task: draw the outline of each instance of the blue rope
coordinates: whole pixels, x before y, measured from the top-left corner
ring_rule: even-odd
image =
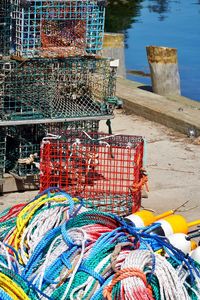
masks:
[[[186,265],[189,271],[192,283],[194,283],[195,279],[193,274],[193,270],[197,275],[199,277],[200,277],[200,273],[198,269],[195,266],[191,267],[190,260],[180,249],[178,249],[170,244],[167,240],[167,238],[165,237],[158,236],[154,234],[150,234],[142,233],[141,234],[145,238],[151,238],[157,241],[161,246],[161,248],[168,249],[168,254],[174,258],[174,257],[178,260],[176,261],[184,262]]]
[[[74,202],[72,196],[67,193],[58,187],[51,187],[47,189],[40,193],[36,196],[35,195],[34,199],[29,202],[29,203],[33,202],[41,197],[45,195],[50,199],[54,197],[55,195],[56,194],[56,196],[62,196],[66,197],[69,201],[69,206],[70,206],[69,210],[69,214],[73,215],[74,206]],[[55,192],[56,190],[56,193]]]
[[[109,285],[109,284],[114,276],[113,274],[112,276],[111,276],[106,280],[105,281],[95,294],[92,296],[90,300],[104,299],[103,298],[103,294],[102,296],[104,288],[108,285]]]
[[[48,232],[38,244],[36,247],[22,273],[22,276],[25,277],[29,277],[32,272],[34,265],[37,265],[38,263],[42,258],[44,252],[47,247],[47,245],[51,243],[54,238],[60,233],[60,227],[61,226],[57,227]]]
[[[87,266],[86,266],[83,264],[79,266],[78,271],[82,271],[90,275],[94,278],[99,281],[99,282],[101,286],[105,281],[104,277],[102,276],[98,273],[93,270]]]
[[[12,299],[0,286],[0,300],[12,300]]]
[[[13,251],[18,261],[19,261],[19,258],[18,253],[11,245],[7,245],[9,244],[3,242],[4,245]]]

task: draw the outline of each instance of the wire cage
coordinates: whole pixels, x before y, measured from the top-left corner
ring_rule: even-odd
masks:
[[[141,193],[142,183],[144,175],[142,170],[143,162],[143,151],[144,143],[142,137],[122,135],[110,136],[100,133],[87,134],[82,131],[71,136],[64,141],[57,139],[44,139],[41,145],[40,172],[40,189],[42,191],[49,187],[58,187],[65,190],[73,196],[78,196],[87,200],[88,205],[103,211],[115,213],[122,216],[127,215],[138,210],[141,204]]]
[[[6,56],[10,54],[11,44],[11,4],[9,0],[1,0],[0,3],[0,56]]]
[[[0,142],[0,168],[2,163],[2,169],[0,169],[1,174],[8,173],[12,174],[15,178],[20,179],[24,179],[28,176],[36,175],[39,174],[40,164],[39,165],[40,157],[40,144],[43,138],[48,135],[53,136],[60,136],[67,131],[69,137],[76,132],[83,130],[87,132],[94,132],[98,131],[99,125],[99,121],[80,121],[78,122],[72,122],[54,123],[40,124],[16,126],[0,127],[0,132],[4,132],[4,135],[2,134]]]
[[[5,128],[0,128],[0,186],[1,186],[3,178],[3,175],[5,171],[5,164],[6,148],[6,135]]]
[[[47,0],[11,0],[13,4],[13,12],[12,17],[13,21],[12,40],[14,53],[19,56],[27,57],[40,56],[50,57],[84,55],[87,53],[95,53],[102,48],[105,14],[105,0]]]
[[[96,118],[101,117],[112,116],[114,107],[112,99],[115,93],[116,71],[110,64],[112,62],[108,59],[80,58],[68,58],[66,59],[32,59],[21,62],[13,61],[0,61],[0,121],[46,119],[46,123],[52,119],[69,119],[78,118],[78,119],[90,117]]]

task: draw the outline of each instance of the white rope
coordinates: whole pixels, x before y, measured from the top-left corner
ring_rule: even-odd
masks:
[[[193,275],[195,279],[195,283],[197,287],[197,290],[196,290],[189,284],[188,284],[186,280],[189,274],[187,268],[184,267],[186,267],[184,263],[183,263],[176,269],[179,277],[184,285],[196,294],[197,298],[200,299],[200,279],[194,271],[193,274]]]
[[[7,268],[11,270],[12,269],[12,265],[10,256],[8,250],[5,245],[1,242],[0,243],[0,251],[1,255],[4,255],[7,261],[7,265],[5,264],[1,261],[0,260],[0,265]]]
[[[56,243],[54,239],[46,255],[42,261],[40,262],[40,266],[31,274],[30,279],[31,280],[32,278],[36,278],[37,275],[37,279],[42,277],[43,279],[44,277],[44,263],[46,267],[46,269],[51,266],[51,265],[61,254],[69,249],[69,248],[63,240],[61,235],[59,235],[56,239]],[[55,288],[55,285],[54,286]]]
[[[70,300],[79,299],[78,296],[79,294],[83,297],[87,295],[88,292],[96,280],[91,276],[89,276],[86,282],[81,285],[73,289],[70,294]],[[107,256],[96,266],[97,267],[93,270],[97,273],[102,273],[103,270],[105,266],[108,262],[110,260],[111,254]],[[93,293],[97,291],[99,289],[100,285],[99,282],[96,287],[93,291]],[[106,277],[112,274],[111,265],[110,266],[110,271],[107,275],[106,273]],[[74,296],[77,291],[78,293],[75,299],[75,296]]]
[[[155,270],[154,274],[155,274],[159,282],[161,300],[189,300],[190,298],[184,285],[181,279],[178,275],[177,270],[173,268],[171,264],[165,258],[158,254],[154,253],[155,261],[156,259],[155,266]],[[147,273],[147,271],[144,271],[147,266],[150,272],[152,268],[152,255],[151,251],[145,250],[135,250],[130,252],[121,266],[121,270],[133,267],[141,270],[142,272]],[[128,278],[121,280],[125,290],[130,294],[133,290],[137,290],[141,288],[145,288],[143,281],[136,277],[128,277]]]
[[[29,223],[23,232],[20,243],[20,253],[25,266],[29,259],[29,258],[34,251],[36,247],[48,231],[61,225],[69,219],[69,213],[68,200],[63,202],[61,206],[52,207],[58,203],[56,202],[52,202],[50,207],[47,210],[48,204],[45,204],[43,208],[37,215],[33,216],[33,219],[30,224]],[[79,205],[78,203],[74,208],[74,212]],[[80,209],[78,214],[84,210]],[[24,249],[24,244],[26,246]],[[27,254],[28,251],[28,256]]]
[[[80,233],[82,233],[82,238],[84,239],[80,240],[80,239],[77,234],[77,236],[72,235],[73,240],[79,245],[81,241],[81,251],[81,252],[79,260],[76,266],[75,267],[73,272],[71,276],[66,289],[61,299],[61,300],[65,300],[68,293],[70,289],[72,284],[77,271],[82,261],[84,254],[85,248],[85,244],[87,239],[87,235],[85,231],[80,228],[76,228],[72,230],[71,229],[71,233],[74,232],[75,229]],[[69,229],[68,233],[70,233],[70,231]]]
[[[51,207],[47,210],[42,210],[39,214],[35,216],[34,220],[26,227],[22,235],[22,237],[20,243],[21,256],[24,263],[25,264],[28,262],[29,258],[35,249],[35,248],[47,232],[52,229],[60,225],[69,218],[69,216],[68,207],[60,206],[62,207]],[[29,254],[27,258],[27,254],[24,250],[24,245],[27,245],[28,252]],[[65,218],[62,218],[62,213],[63,213],[66,212]],[[52,203],[52,205],[54,204],[56,203]]]
[[[58,241],[62,238],[59,236],[56,238],[55,238],[50,247],[47,253],[46,258],[42,266],[41,274],[38,287],[40,289],[42,289],[42,287],[45,271],[49,263],[50,257],[53,249],[57,242]]]

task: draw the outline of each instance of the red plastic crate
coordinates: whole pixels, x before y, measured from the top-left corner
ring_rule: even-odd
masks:
[[[90,139],[86,134],[82,132],[76,133],[68,138],[65,135],[65,141],[57,139],[45,139],[41,145],[40,176],[40,181],[41,191],[49,187],[59,187],[74,196],[78,196],[85,199],[88,204],[92,204],[95,208],[103,211],[110,212],[123,216],[136,211],[140,208],[141,202],[141,191],[144,175],[142,170],[143,160],[143,152],[144,142],[142,137],[123,135],[118,135],[109,137],[105,134],[93,133]]]

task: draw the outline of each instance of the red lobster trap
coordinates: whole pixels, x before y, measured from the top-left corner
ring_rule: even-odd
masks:
[[[143,170],[143,160],[144,142],[142,137],[123,135],[107,136],[106,134],[96,133],[89,135],[83,132],[76,133],[68,138],[66,133],[65,140],[53,137],[53,138],[44,138],[41,147],[40,172],[40,186],[42,191],[50,187],[58,187],[65,190],[73,196],[77,196],[86,200],[88,206],[104,211],[115,213],[122,216],[127,215],[138,210],[141,204],[141,193],[142,185],[148,180]]]

